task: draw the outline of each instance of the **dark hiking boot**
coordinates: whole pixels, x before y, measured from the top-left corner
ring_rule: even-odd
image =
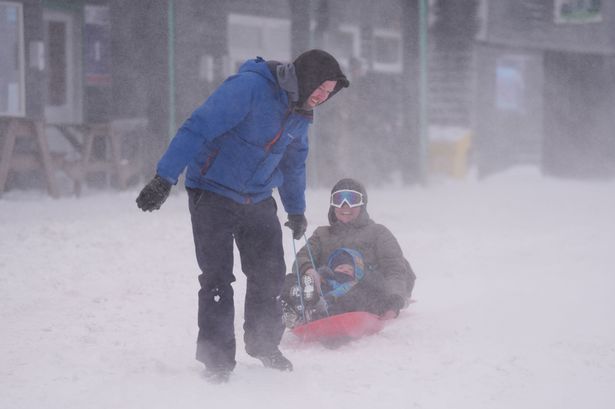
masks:
[[[207,382],[214,384],[222,384],[228,382],[232,371],[228,369],[211,369],[206,367],[203,373],[203,376]]]
[[[261,361],[265,367],[275,369],[282,371],[293,371],[293,365],[277,348],[270,353],[265,355],[258,355],[254,356]]]

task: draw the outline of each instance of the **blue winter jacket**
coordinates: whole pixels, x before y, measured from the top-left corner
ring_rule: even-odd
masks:
[[[157,166],[157,174],[175,185],[180,174],[187,165],[186,187],[207,190],[220,194],[240,203],[253,203],[261,201],[271,196],[273,188],[278,188],[286,212],[290,214],[301,214],[305,212],[306,162],[308,151],[307,131],[312,119],[293,111],[286,91],[282,89],[262,58],[258,57],[243,64],[236,75],[229,77],[181,126]]]

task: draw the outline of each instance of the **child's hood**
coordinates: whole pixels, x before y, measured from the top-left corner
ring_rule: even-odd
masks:
[[[348,258],[352,260],[352,264],[354,268],[355,279],[358,281],[362,280],[365,274],[364,269],[364,263],[362,254],[358,251],[354,249],[346,248],[338,248],[332,252],[328,259],[327,265],[333,271],[335,267],[333,263],[341,258]]]

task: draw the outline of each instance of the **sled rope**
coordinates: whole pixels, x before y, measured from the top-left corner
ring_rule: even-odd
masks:
[[[314,269],[315,270],[317,269],[315,264],[313,256],[311,251],[311,247],[309,244],[309,242],[304,232],[304,236],[303,236],[305,240],[308,253],[312,266]]]
[[[301,305],[301,309],[303,317],[303,322],[307,322],[306,316],[305,307],[303,296],[303,289],[302,289],[300,276],[298,263],[297,260],[297,253],[295,244],[295,240],[293,239],[292,241],[293,245],[293,249],[295,260],[294,264],[295,266],[295,270],[297,279],[297,283],[299,287],[299,292]]]

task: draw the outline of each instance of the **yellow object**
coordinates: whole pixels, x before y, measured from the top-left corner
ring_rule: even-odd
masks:
[[[466,176],[468,168],[468,152],[471,145],[472,135],[472,131],[467,131],[462,137],[454,140],[431,140],[429,146],[429,167],[430,173],[435,173],[444,174],[460,180]]]

